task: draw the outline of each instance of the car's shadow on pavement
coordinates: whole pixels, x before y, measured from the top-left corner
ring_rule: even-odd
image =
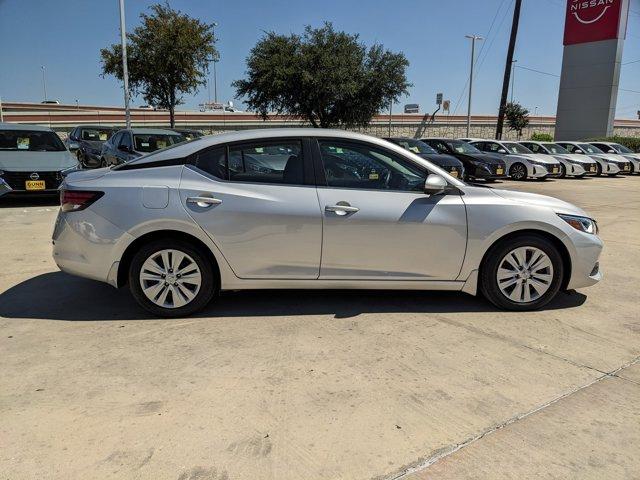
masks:
[[[9,195],[0,197],[0,208],[16,208],[40,206],[59,206],[60,202],[58,194],[48,194],[46,195]]]
[[[337,318],[349,318],[365,313],[444,313],[489,312],[498,310],[482,299],[458,292],[339,290],[256,290],[224,293],[203,311],[192,316],[197,317],[241,317],[264,316],[331,315]],[[9,319],[25,318],[76,321],[126,320],[146,320],[154,318],[139,307],[126,288],[116,289],[100,282],[79,278],[60,272],[52,272],[36,276],[10,288],[0,295],[0,316]],[[560,293],[548,306],[547,310],[572,308],[582,305],[586,299],[585,295],[576,292]]]

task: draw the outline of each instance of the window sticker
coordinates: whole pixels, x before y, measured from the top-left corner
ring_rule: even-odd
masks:
[[[379,174],[375,171],[373,171],[369,173],[369,179],[372,180],[378,180],[379,178]]]
[[[165,140],[159,140],[156,142],[158,149],[166,148],[167,144]]]
[[[101,132],[100,131],[99,136],[100,141],[106,141],[107,139],[107,133],[105,132]]]
[[[264,153],[264,147],[256,147],[255,150],[256,153]]]
[[[148,148],[150,146],[149,142],[141,142],[141,146],[145,148]]]
[[[418,147],[412,146],[414,147],[410,147],[409,150],[415,153],[420,153]]]
[[[17,148],[20,150],[28,150],[30,145],[30,141],[29,137],[18,137],[17,140]]]

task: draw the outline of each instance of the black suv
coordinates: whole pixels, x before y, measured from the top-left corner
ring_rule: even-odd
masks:
[[[507,178],[506,166],[504,161],[499,156],[482,152],[472,145],[463,141],[441,138],[424,138],[422,141],[441,153],[453,156],[463,163],[466,173],[465,180],[485,180],[491,182],[499,179],[503,179]]]

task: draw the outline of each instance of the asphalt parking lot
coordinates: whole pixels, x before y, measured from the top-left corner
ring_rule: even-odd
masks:
[[[463,294],[429,292],[229,292],[198,317],[170,320],[148,318],[126,291],[60,273],[51,259],[50,236],[57,206],[50,201],[0,201],[2,269],[0,280],[0,479],[103,478],[203,480],[346,478],[350,479],[571,478],[637,478],[640,467],[640,300],[640,177],[501,183],[500,187],[553,195],[583,207],[598,220],[606,246],[600,263],[606,279],[595,287],[559,296],[545,311],[519,314],[497,311],[483,301]]]

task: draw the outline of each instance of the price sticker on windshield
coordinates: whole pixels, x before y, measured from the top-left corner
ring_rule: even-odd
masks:
[[[17,149],[22,150],[28,150],[30,145],[30,139],[27,137],[18,137],[17,142]]]

